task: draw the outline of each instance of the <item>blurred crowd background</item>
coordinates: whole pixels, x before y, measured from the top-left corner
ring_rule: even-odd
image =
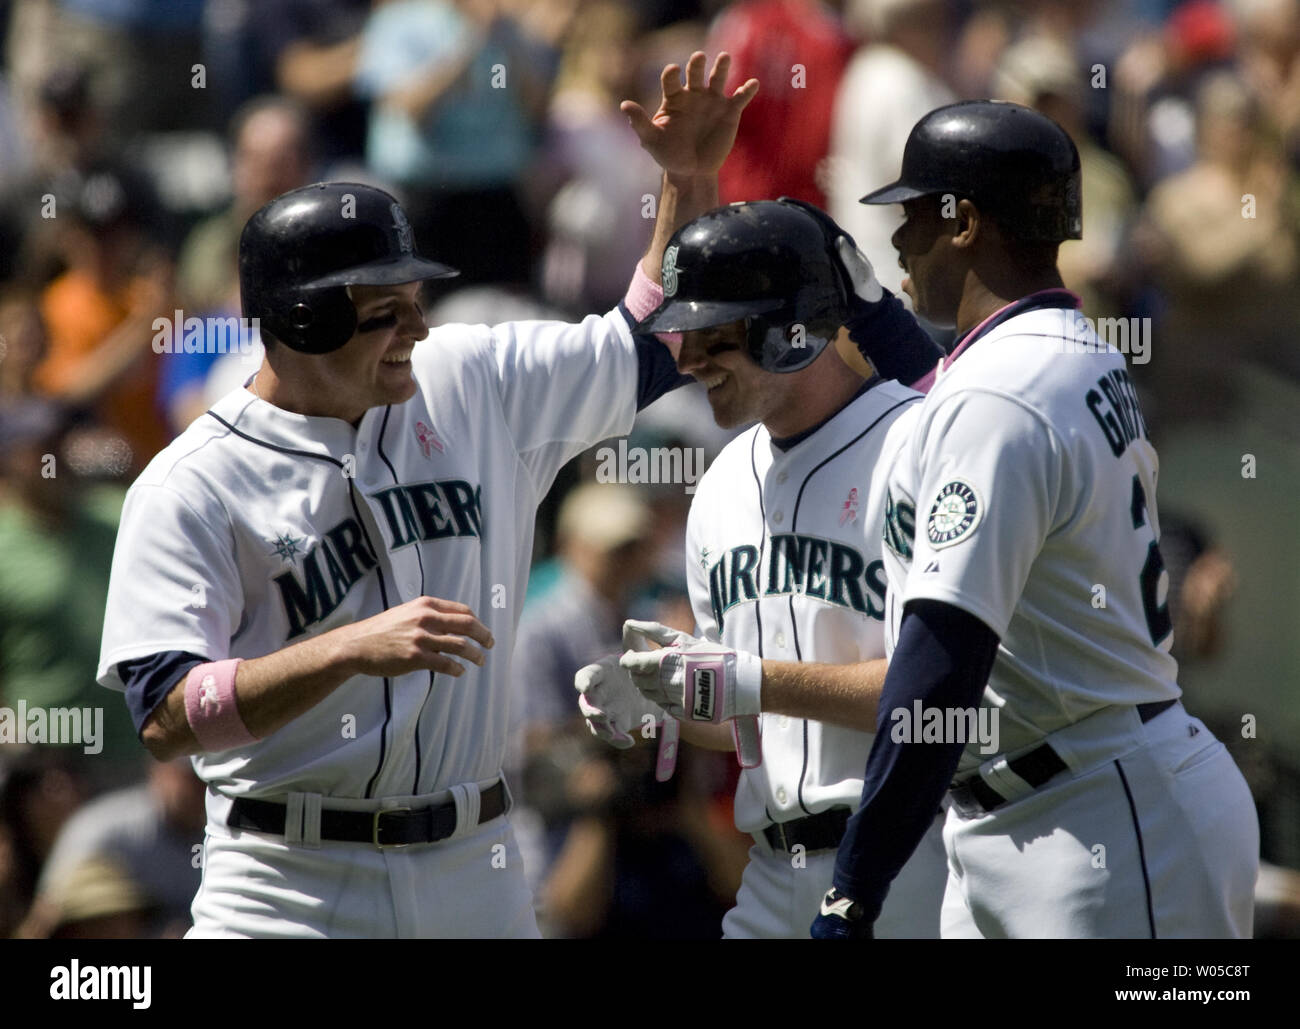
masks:
[[[659,177],[616,107],[626,97],[654,109],[661,67],[699,48],[735,54],[733,81],[762,80],[722,177],[723,200],[799,197],[825,206],[857,239],[890,289],[901,276],[889,239],[899,212],[857,205],[859,195],[895,177],[908,129],[927,110],[957,98],[994,96],[1040,107],[1071,132],[1082,154],[1085,239],[1062,246],[1062,271],[1092,317],[1135,318],[1149,348],[1132,368],[1161,457],[1160,511],[1183,682],[1191,705],[1227,742],[1256,792],[1267,864],[1259,889],[1259,935],[1295,935],[1300,861],[1300,546],[1300,0],[739,0],[6,0],[0,11],[0,706],[102,707],[104,751],[0,743],[0,936],[180,936],[200,874],[202,791],[186,763],[150,763],[119,699],[93,683],[112,548],[123,492],[147,460],[261,361],[256,340],[217,338],[158,354],[154,319],[238,315],[236,240],[247,215],[284,190],[325,178],[375,182],[402,196],[422,249],[465,273],[431,298],[433,322],[578,316],[616,304],[649,237]],[[734,897],[749,841],[731,827],[734,760],[688,749],[672,782],[654,782],[652,745],[617,752],[593,741],[575,712],[572,672],[619,645],[620,621],[631,614],[692,628],[683,574],[684,484],[596,484],[594,452],[566,469],[539,517],[538,552],[523,626],[510,776],[521,805],[516,817],[546,934],[554,936],[713,937]],[[725,442],[694,386],[642,413],[631,446],[717,449]]]

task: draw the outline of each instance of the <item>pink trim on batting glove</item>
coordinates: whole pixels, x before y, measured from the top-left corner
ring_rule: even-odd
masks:
[[[649,278],[644,272],[640,263],[638,262],[624,302],[630,314],[635,321],[641,321],[656,309],[663,301],[663,287]],[[681,333],[657,333],[655,337],[667,344],[678,344],[681,340]]]
[[[242,659],[230,659],[198,665],[189,672],[185,686],[185,706],[187,721],[204,752],[221,752],[257,742],[239,715],[236,701],[235,686],[236,670]]]

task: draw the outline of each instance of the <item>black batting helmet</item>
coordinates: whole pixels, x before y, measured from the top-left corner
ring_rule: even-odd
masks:
[[[739,202],[710,211],[683,226],[672,236],[665,251],[662,268],[664,301],[635,327],[637,332],[676,332],[713,327],[745,318],[750,356],[768,372],[794,372],[815,361],[848,318],[852,288],[836,254],[836,239],[847,235],[823,211],[801,201],[783,198],[776,201]]]
[[[1074,143],[1061,127],[1041,113],[1014,103],[984,100],[958,102],[929,112],[914,126],[905,145],[900,179],[861,198],[864,204],[889,204],[929,195],[946,194],[969,199],[989,213],[1014,237],[1026,241],[1056,242],[1082,238],[1082,210],[1080,190],[1080,159]]]
[[[418,255],[411,227],[399,202],[387,192],[365,184],[345,183],[317,183],[285,193],[256,212],[245,225],[239,242],[239,274],[243,316],[258,319],[260,328],[293,350],[319,354],[338,349],[352,337],[357,325],[356,311],[346,287],[353,285],[393,285],[458,275],[457,270]]]

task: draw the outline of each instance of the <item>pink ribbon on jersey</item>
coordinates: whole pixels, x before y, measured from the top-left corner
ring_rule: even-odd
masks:
[[[421,421],[417,421],[415,428],[416,435],[425,457],[431,457],[430,446],[435,447],[440,453],[444,451],[444,447],[434,434],[431,428]]]

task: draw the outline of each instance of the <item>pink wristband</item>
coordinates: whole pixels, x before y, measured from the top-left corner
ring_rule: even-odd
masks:
[[[188,673],[185,688],[185,706],[187,721],[204,752],[219,752],[247,745],[256,741],[241,718],[236,703],[235,685],[236,669],[242,659],[231,659],[198,665]]]
[[[647,276],[638,262],[624,302],[633,319],[640,321],[654,311],[663,301],[663,288]],[[681,333],[659,333],[655,336],[666,344],[676,344],[681,342]]]

